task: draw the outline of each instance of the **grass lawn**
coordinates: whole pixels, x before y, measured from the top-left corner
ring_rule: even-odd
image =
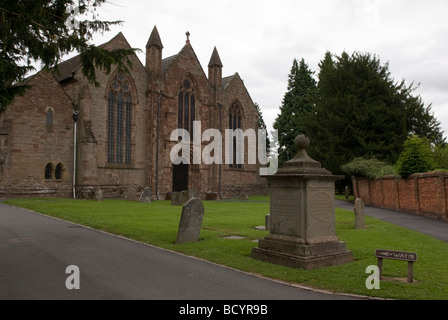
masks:
[[[356,294],[382,298],[424,300],[448,300],[448,244],[417,232],[403,228],[365,216],[367,228],[362,230],[354,228],[354,212],[336,209],[336,233],[340,240],[347,242],[347,248],[353,252],[355,261],[345,265],[330,267],[314,270],[306,270],[283,267],[255,260],[250,257],[251,249],[258,245],[254,241],[267,235],[269,232],[257,230],[253,227],[264,225],[264,217],[269,211],[269,197],[255,196],[244,202],[230,201],[204,201],[205,213],[199,242],[179,245],[175,244],[182,207],[171,206],[169,201],[157,201],[148,204],[121,200],[107,200],[100,202],[88,200],[54,199],[20,199],[4,201],[5,203],[26,208],[47,215],[70,221],[160,247],[197,257],[244,271],[284,281],[336,292]],[[384,278],[381,282],[379,290],[368,290],[365,285],[367,277],[366,268],[377,263],[374,253],[375,249],[384,249],[414,252],[418,253],[418,260],[414,265],[414,283],[410,284],[405,282],[407,274],[407,263],[402,261],[384,260],[383,267]],[[224,239],[228,236],[240,236],[246,238],[241,240]]]

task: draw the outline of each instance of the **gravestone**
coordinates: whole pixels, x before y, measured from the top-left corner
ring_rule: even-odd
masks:
[[[185,190],[180,192],[179,201],[181,205],[184,205],[189,199],[189,192]]]
[[[101,188],[99,187],[97,187],[94,192],[94,199],[99,202],[100,202],[104,200],[104,194]]]
[[[186,202],[183,206],[179,227],[176,244],[181,244],[187,242],[195,242],[199,241],[199,236],[202,225],[203,218],[204,214],[204,207],[200,199],[192,198]]]
[[[271,196],[270,201],[270,217],[269,226],[270,234],[264,238],[259,240],[258,246],[252,250],[251,256],[256,259],[284,266],[307,269],[312,269],[348,263],[354,259],[351,251],[347,250],[345,243],[340,241],[335,234],[335,181],[342,178],[342,176],[334,176],[327,170],[321,167],[320,163],[309,157],[306,150],[310,142],[306,136],[301,135],[296,138],[295,142],[298,152],[295,158],[285,163],[283,168],[279,169],[275,175],[268,176]]]
[[[172,192],[171,195],[171,205],[180,206],[183,204],[180,201],[180,192]]]
[[[144,203],[151,203],[151,198],[152,196],[151,189],[147,187],[142,191],[142,193],[140,197],[139,202]]]
[[[349,198],[351,191],[349,187],[347,185],[345,188],[345,199],[348,200],[349,200]]]
[[[240,193],[239,200],[248,200],[248,194],[244,193],[242,193],[241,195]]]
[[[188,195],[188,199],[196,198],[200,199],[200,195],[198,190],[196,189],[191,189],[190,191],[189,189]]]
[[[129,201],[135,201],[136,199],[137,194],[136,193],[136,188],[133,186],[129,186],[125,194],[125,199]]]
[[[364,204],[362,200],[363,199],[357,198],[355,202],[354,210],[355,216],[355,228],[358,229],[363,229],[365,228],[364,217]]]

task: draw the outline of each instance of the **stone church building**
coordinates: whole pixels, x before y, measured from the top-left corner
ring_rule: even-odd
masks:
[[[106,197],[116,198],[125,197],[129,190],[136,190],[136,198],[143,189],[149,187],[154,197],[165,199],[172,191],[196,189],[204,200],[243,194],[265,193],[267,180],[259,177],[259,164],[212,164],[173,164],[170,158],[170,151],[179,142],[170,140],[171,132],[179,127],[192,132],[194,121],[201,121],[202,132],[210,128],[219,129],[224,134],[225,129],[257,129],[258,112],[240,76],[236,73],[228,77],[222,77],[223,66],[216,47],[212,52],[207,75],[201,66],[190,42],[188,32],[186,43],[177,55],[162,59],[163,45],[158,31],[155,26],[146,45],[146,61],[144,66],[136,55],[131,56],[133,66],[129,73],[120,73],[114,69],[108,74],[100,70],[96,71],[100,87],[90,84],[82,74],[80,57],[76,56],[60,64],[58,73],[39,72],[26,81],[32,87],[23,97],[19,97],[0,116],[0,197],[23,196],[51,196],[91,198],[97,188],[101,189]],[[107,49],[131,48],[123,34],[119,34],[101,46]],[[201,142],[203,148],[210,142]],[[247,160],[247,139],[245,151]]]

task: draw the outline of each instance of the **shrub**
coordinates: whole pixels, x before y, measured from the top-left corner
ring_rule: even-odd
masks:
[[[414,135],[405,140],[403,152],[400,155],[397,164],[398,172],[401,177],[406,178],[415,173],[424,173],[435,169],[435,165],[430,143],[427,139],[423,139],[417,136],[418,135]]]
[[[374,180],[382,176],[387,175],[395,174],[395,169],[390,165],[375,158],[369,159],[360,158],[356,158],[351,162],[342,166],[341,169],[349,176],[362,177]]]
[[[437,169],[442,169],[447,170],[448,168],[448,146],[444,144],[439,144],[437,145],[436,145],[433,152],[435,164],[436,164]]]

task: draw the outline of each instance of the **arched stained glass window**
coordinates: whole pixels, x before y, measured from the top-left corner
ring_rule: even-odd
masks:
[[[125,126],[125,163],[130,165],[131,161],[131,136],[132,130],[131,132],[132,124],[132,99],[130,95],[128,95],[126,99],[126,108],[125,115],[126,113]]]
[[[130,85],[127,79],[122,74],[118,74],[111,83],[108,96],[107,139],[107,162],[111,164],[131,164],[132,158],[132,114],[133,110],[132,105],[132,97],[130,93]]]
[[[242,114],[241,107],[238,102],[234,102],[231,107],[229,111],[229,129],[232,130],[242,129]],[[231,142],[230,152],[233,154],[231,156],[232,162],[229,166],[231,167],[229,168],[242,168],[242,164],[238,164],[237,161],[237,144],[236,137],[234,136]]]
[[[195,114],[196,110],[195,101],[195,89],[191,84],[190,80],[184,80],[180,88],[178,98],[178,129],[184,129],[189,132],[191,141],[194,136],[193,127],[193,123],[195,120]]]

